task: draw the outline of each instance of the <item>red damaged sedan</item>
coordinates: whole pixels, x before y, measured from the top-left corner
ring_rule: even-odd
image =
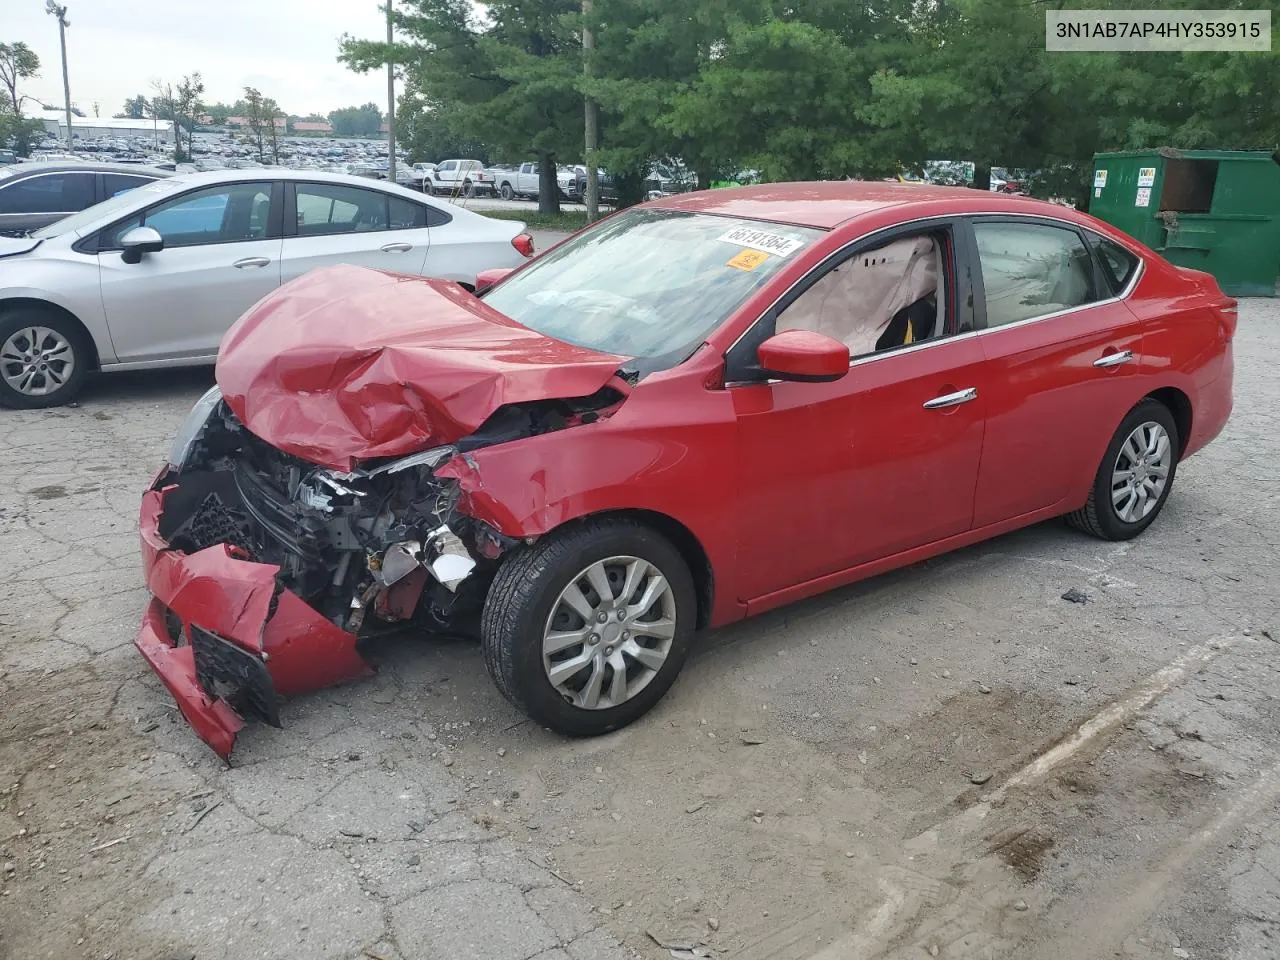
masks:
[[[475,295],[454,284],[343,266],[318,271],[287,284],[251,309],[224,338],[214,388],[194,408],[142,505],[140,523],[150,601],[137,643],[199,735],[226,759],[246,716],[279,725],[280,699],[367,672],[361,644],[387,629],[477,635],[498,689],[539,723],[572,735],[600,734],[634,721],[662,698],[683,665],[693,633],[1055,516],[1106,540],[1133,538],[1155,520],[1171,491],[1178,463],[1217,436],[1230,414],[1236,305],[1207,274],[1177,267],[1102,222],[1056,205],[972,191],[862,183],[772,185],[675,196],[625,211],[585,230]]]

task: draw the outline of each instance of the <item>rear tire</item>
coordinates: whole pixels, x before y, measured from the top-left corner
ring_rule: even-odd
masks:
[[[463,196],[468,199],[474,198],[475,194],[475,189],[474,184],[468,180],[463,182]]]
[[[1159,515],[1172,489],[1182,442],[1173,416],[1165,405],[1149,397],[1133,408],[1120,424],[1103,457],[1085,506],[1065,517],[1070,525],[1101,539],[1115,541],[1131,539],[1144,531]]]
[[[512,200],[515,196],[511,186],[508,182],[501,185],[500,192],[501,198],[508,201]]]
[[[596,736],[627,726],[652,708],[667,693],[685,661],[698,613],[693,579],[681,554],[664,538],[643,524],[622,520],[589,520],[553,533],[507,556],[489,589],[482,617],[481,634],[486,667],[502,695],[538,723],[569,736]],[[612,595],[606,598],[592,585],[603,582]],[[627,582],[634,584],[626,597]]]
[[[90,339],[79,324],[61,315],[35,307],[20,307],[0,313],[0,405],[21,409],[50,408],[70,402],[79,392],[87,379],[93,351]]]

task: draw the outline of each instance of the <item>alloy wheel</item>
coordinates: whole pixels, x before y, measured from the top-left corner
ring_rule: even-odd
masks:
[[[76,361],[74,349],[65,336],[52,328],[41,326],[21,327],[12,333],[0,347],[0,375],[13,390],[27,396],[47,396],[62,388],[74,373]]]
[[[1113,468],[1111,489],[1113,508],[1118,518],[1127,523],[1136,523],[1148,516],[1159,502],[1167,484],[1172,460],[1172,441],[1166,429],[1158,422],[1148,421],[1137,426],[1122,443]]]
[[[572,578],[556,599],[543,631],[542,658],[547,679],[566,701],[582,709],[599,710],[615,707],[634,697],[651,682],[668,658],[676,631],[676,602],[671,586],[656,565],[634,556],[617,556],[594,562]]]

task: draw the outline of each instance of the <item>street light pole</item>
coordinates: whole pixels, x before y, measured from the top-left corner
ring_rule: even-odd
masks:
[[[396,148],[395,125],[395,96],[394,67],[390,50],[389,50],[387,66],[388,100],[388,147],[389,151],[388,170],[388,180],[391,184],[396,182]],[[389,48],[393,43],[392,0],[386,0],[387,32],[387,42]]]
[[[73,150],[72,118],[65,36],[65,31],[69,24],[66,5],[59,5],[53,0],[46,0],[46,12],[57,19],[59,26],[65,108],[67,131],[66,137],[68,150]]]

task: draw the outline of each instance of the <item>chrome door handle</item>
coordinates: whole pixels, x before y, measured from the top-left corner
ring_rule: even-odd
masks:
[[[937,409],[955,406],[975,400],[978,395],[976,388],[971,387],[956,392],[940,396],[928,401],[923,404],[924,409]]]
[[[242,269],[248,267],[264,267],[270,264],[270,259],[266,257],[247,257],[233,262],[232,266]]]
[[[1106,355],[1093,362],[1093,366],[1097,368],[1107,368],[1120,365],[1129,362],[1133,357],[1132,351],[1125,350]]]
[[[412,249],[412,244],[405,242],[392,242],[383,245],[379,248],[383,252],[407,252]]]

